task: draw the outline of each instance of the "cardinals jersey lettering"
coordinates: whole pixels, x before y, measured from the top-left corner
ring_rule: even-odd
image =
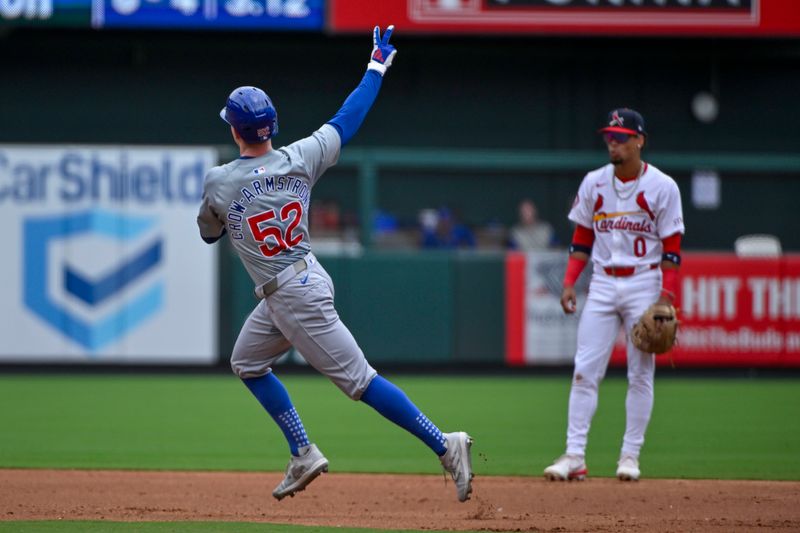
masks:
[[[674,180],[653,166],[645,163],[646,167],[639,179],[623,183],[614,176],[614,166],[610,164],[588,173],[583,180],[568,218],[576,223],[594,230],[595,238],[592,253],[592,260],[598,267],[619,266],[642,266],[660,263],[662,254],[662,239],[677,233],[684,233],[681,197],[678,187]]]

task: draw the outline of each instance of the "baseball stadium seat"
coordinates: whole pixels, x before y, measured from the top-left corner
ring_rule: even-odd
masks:
[[[776,236],[764,234],[743,235],[735,240],[734,246],[736,255],[740,257],[777,257],[782,254],[782,250],[780,242]]]

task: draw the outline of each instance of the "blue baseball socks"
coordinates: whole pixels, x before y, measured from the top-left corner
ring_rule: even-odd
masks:
[[[361,400],[389,420],[408,431],[421,440],[438,455],[442,456],[446,452],[445,439],[442,433],[410,400],[402,390],[381,376],[376,376],[362,395]],[[310,443],[301,420],[295,409],[285,388],[278,378],[271,372],[261,377],[241,379],[243,382],[278,425],[284,434],[293,455],[298,456],[298,449]]]
[[[360,399],[383,416],[397,425],[407,430],[421,440],[439,456],[445,455],[446,450],[445,439],[438,427],[434,424],[415,406],[401,389],[379,375],[372,380]]]
[[[262,377],[241,379],[242,381],[271,416],[283,432],[293,456],[299,456],[298,448],[309,445],[309,441],[302,422],[293,405],[287,391],[282,383],[273,373],[269,372]]]

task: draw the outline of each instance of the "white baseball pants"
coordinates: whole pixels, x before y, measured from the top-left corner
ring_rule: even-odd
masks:
[[[638,457],[650,418],[654,401],[653,386],[655,371],[655,355],[641,352],[632,345],[629,334],[632,327],[650,304],[657,300],[661,289],[661,272],[658,268],[637,273],[628,277],[612,277],[596,266],[591,280],[588,297],[579,321],[575,366],[569,401],[567,440],[567,453],[584,456],[591,422],[597,407],[599,385],[605,374],[612,350],[622,323],[627,337],[627,369],[628,387],[626,399],[626,427],[621,452]]]

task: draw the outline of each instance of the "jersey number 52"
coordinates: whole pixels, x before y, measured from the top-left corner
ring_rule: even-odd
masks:
[[[279,213],[280,218],[276,220],[276,213],[273,209],[251,216],[246,219],[250,230],[255,240],[262,243],[258,248],[265,257],[272,257],[284,250],[295,246],[303,240],[305,234],[292,235],[294,231],[300,223],[302,218],[302,206],[300,202],[294,200],[280,208]],[[281,222],[291,221],[283,229],[283,224],[280,226],[265,224],[273,220]],[[274,241],[275,245],[270,245],[269,238]]]

